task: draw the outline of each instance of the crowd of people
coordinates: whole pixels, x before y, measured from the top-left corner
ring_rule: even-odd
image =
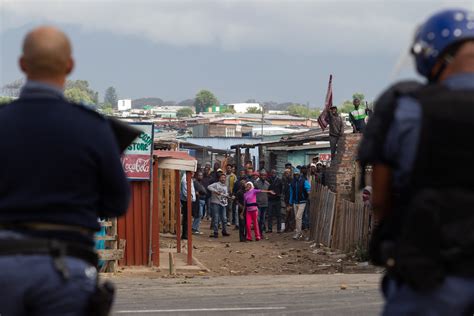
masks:
[[[202,235],[201,227],[203,219],[210,220],[211,238],[219,238],[219,230],[223,238],[230,235],[229,230],[233,225],[233,230],[239,231],[240,241],[259,241],[267,234],[289,232],[294,232],[293,238],[298,241],[304,237],[303,231],[309,229],[309,196],[311,189],[316,183],[325,184],[325,166],[319,161],[319,157],[315,157],[310,165],[295,166],[288,162],[281,177],[275,169],[268,172],[264,169],[255,172],[252,162],[248,162],[237,172],[235,165],[227,164],[222,168],[219,162],[214,163],[213,169],[208,162],[194,174],[191,186],[192,208],[192,233],[196,235]],[[181,199],[183,219],[182,239],[187,239],[187,194],[186,177],[183,176],[181,186]],[[252,238],[252,229],[254,233]]]

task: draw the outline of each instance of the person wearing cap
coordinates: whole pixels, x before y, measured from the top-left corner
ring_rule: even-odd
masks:
[[[207,189],[211,194],[211,204],[212,224],[213,233],[209,236],[214,238],[218,238],[218,234],[219,224],[221,224],[222,230],[222,237],[230,236],[227,231],[226,207],[228,204],[229,192],[226,183],[226,174],[221,173],[219,177],[219,181],[212,184],[207,187]]]
[[[462,9],[446,9],[432,15],[416,30],[412,51],[418,72],[427,79],[426,83],[401,82],[387,89],[376,102],[374,113],[368,124],[359,148],[358,158],[364,171],[367,165],[372,165],[372,204],[378,225],[373,229],[370,251],[370,256],[373,263],[384,267],[385,273],[382,288],[386,303],[382,315],[474,315],[474,236],[473,232],[474,214],[472,209],[474,204],[474,144],[471,137],[474,126],[474,11]],[[443,165],[449,157],[455,157],[456,163],[451,166],[449,180],[439,176],[439,166]]]
[[[366,111],[366,109],[361,109],[360,106],[360,99],[356,97],[355,96],[353,100],[354,110],[349,113],[349,119],[353,128],[353,133],[362,133],[364,130],[366,125],[365,120],[367,116]]]
[[[311,187],[310,183],[307,179],[306,174],[307,169],[306,166],[297,166],[300,167],[296,169],[293,180],[290,186],[290,196],[289,203],[293,206],[295,214],[296,225],[295,232],[293,239],[297,240],[302,237],[302,222],[306,204],[308,200]]]
[[[310,182],[312,186],[316,184],[317,182],[317,165],[315,163],[311,163],[310,166],[309,172],[309,176]]]
[[[336,152],[337,146],[338,140],[339,142],[340,137],[344,135],[344,123],[341,117],[338,113],[337,108],[336,106],[332,106],[330,109],[328,118],[329,120],[329,137],[331,152],[331,160],[334,159]]]

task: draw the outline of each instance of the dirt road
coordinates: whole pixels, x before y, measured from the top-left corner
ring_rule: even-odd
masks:
[[[193,235],[193,255],[208,268],[211,270],[211,275],[253,275],[257,274],[266,275],[297,274],[330,274],[338,272],[349,273],[373,273],[378,270],[364,262],[358,262],[351,256],[322,247],[311,241],[299,240],[292,240],[292,233],[278,233],[265,234],[265,239],[255,242],[239,242],[238,232],[231,227],[227,230],[232,234],[228,237],[222,237],[220,233],[218,239],[210,238],[209,221],[203,220],[201,227],[204,235]],[[175,237],[161,239],[161,248],[176,248]],[[182,245],[185,250],[186,243]]]

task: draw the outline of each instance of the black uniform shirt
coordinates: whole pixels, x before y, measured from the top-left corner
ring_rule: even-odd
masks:
[[[20,98],[7,105],[0,107],[0,165],[3,169],[0,173],[0,224],[41,222],[76,226],[93,230],[99,230],[98,217],[114,217],[124,214],[127,209],[130,195],[128,182],[123,172],[118,145],[106,119],[94,111],[65,100],[59,91],[40,83],[28,82],[22,92]],[[63,238],[63,234],[58,234],[57,238]]]

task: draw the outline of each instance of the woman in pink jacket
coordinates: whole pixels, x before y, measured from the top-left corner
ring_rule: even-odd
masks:
[[[261,238],[258,221],[258,206],[256,202],[257,193],[269,193],[274,195],[275,192],[267,190],[263,190],[255,189],[253,182],[246,182],[246,192],[244,195],[244,199],[246,214],[246,221],[247,241],[252,241],[251,228],[253,222],[256,241],[259,241]]]

